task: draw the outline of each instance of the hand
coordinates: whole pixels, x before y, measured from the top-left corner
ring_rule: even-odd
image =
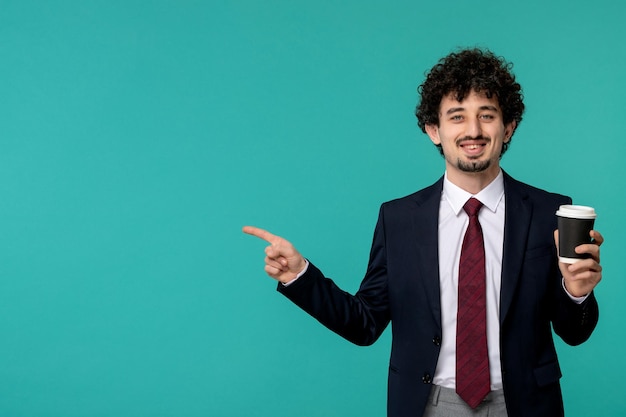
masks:
[[[287,283],[293,280],[306,267],[306,261],[290,242],[265,230],[251,226],[245,226],[242,232],[255,236],[264,240],[270,244],[265,250],[266,255],[265,262],[265,272],[271,277],[283,283]]]
[[[592,239],[592,243],[579,245],[575,248],[575,252],[579,254],[586,253],[591,255],[590,258],[581,260],[571,264],[559,262],[559,267],[564,278],[565,286],[568,292],[575,297],[581,297],[589,294],[602,279],[602,268],[600,264],[600,246],[605,240],[599,232],[592,230],[589,235]],[[558,251],[558,229],[554,233],[555,242]]]

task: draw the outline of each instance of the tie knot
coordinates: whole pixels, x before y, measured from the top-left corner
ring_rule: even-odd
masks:
[[[475,198],[471,197],[465,204],[463,208],[470,217],[475,216],[476,216],[483,205],[480,201]]]

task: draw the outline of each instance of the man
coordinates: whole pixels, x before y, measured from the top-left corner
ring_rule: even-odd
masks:
[[[419,90],[421,97],[416,113],[419,126],[439,149],[445,160],[445,175],[431,186],[406,197],[382,204],[374,235],[368,269],[356,295],[345,293],[306,260],[289,242],[262,229],[246,226],[243,231],[269,241],[265,261],[267,274],[279,281],[278,290],[330,329],[358,345],[371,345],[392,321],[392,342],[388,386],[388,416],[393,417],[468,415],[554,417],[564,414],[559,380],[561,376],[551,329],[571,346],[587,341],[598,320],[598,306],[592,290],[601,279],[599,247],[604,238],[596,230],[590,233],[590,243],[578,246],[576,251],[589,257],[572,265],[558,262],[556,244],[558,238],[555,213],[561,204],[570,204],[572,199],[519,183],[500,169],[500,158],[508,147],[524,111],[521,88],[510,71],[511,65],[486,50],[472,49],[449,54],[433,67]]]

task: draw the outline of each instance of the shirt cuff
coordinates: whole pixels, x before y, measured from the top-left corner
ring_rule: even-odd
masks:
[[[581,297],[576,297],[572,295],[567,291],[564,278],[562,278],[562,285],[563,289],[571,300],[578,304],[582,304],[587,298],[590,295],[588,294],[587,294]]]

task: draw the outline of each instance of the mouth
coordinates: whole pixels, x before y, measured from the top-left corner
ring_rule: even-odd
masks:
[[[473,150],[481,148],[485,146],[485,144],[461,144],[460,146],[465,149],[468,150]]]
[[[467,139],[459,141],[458,145],[463,151],[467,155],[473,157],[480,156],[483,152],[487,145],[489,141],[484,139],[472,139],[470,140]]]

